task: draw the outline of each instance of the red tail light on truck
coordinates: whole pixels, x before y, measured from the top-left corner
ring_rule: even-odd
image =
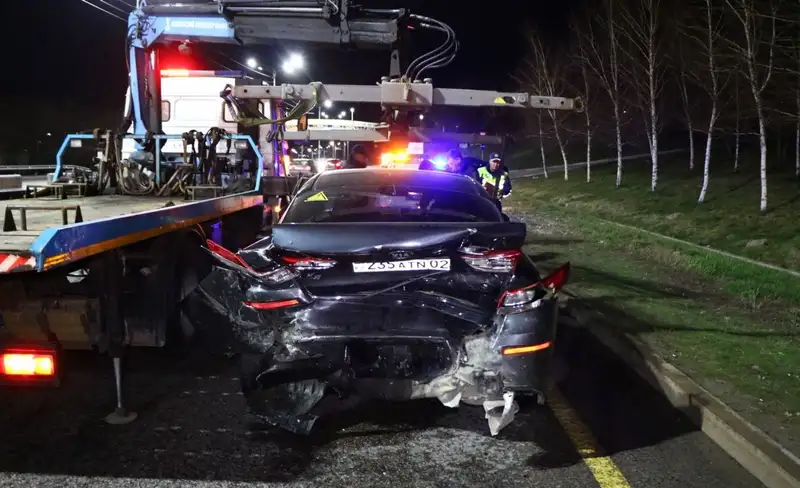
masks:
[[[11,347],[0,349],[0,383],[8,385],[21,384],[25,385],[36,384],[56,385],[59,381],[59,373],[57,365],[57,353],[55,348],[47,346],[32,346],[30,347]]]

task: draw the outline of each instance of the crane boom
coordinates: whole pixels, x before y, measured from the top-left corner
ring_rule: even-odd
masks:
[[[248,45],[295,41],[319,45],[339,45],[359,48],[391,50],[390,74],[375,85],[326,85],[314,82],[310,85],[238,86],[227,91],[223,96],[233,111],[237,100],[258,99],[312,101],[304,106],[309,110],[321,99],[337,102],[378,103],[384,108],[385,118],[393,133],[408,129],[406,113],[436,106],[495,107],[561,110],[583,110],[580,99],[478,90],[434,88],[431,79],[418,80],[418,75],[428,69],[444,66],[455,56],[458,47],[452,29],[435,19],[412,14],[407,9],[370,9],[357,6],[350,0],[327,0],[323,2],[303,0],[199,0],[177,3],[172,0],[145,0],[129,15],[127,44],[130,70],[130,94],[125,130],[132,126],[135,137],[161,133],[160,85],[157,47],[171,42],[190,43],[194,42]],[[411,29],[432,29],[446,32],[450,43],[456,46],[451,55],[438,54],[420,61],[425,55],[412,62],[403,76],[400,69],[406,34]],[[273,124],[275,119],[287,120],[276,113],[248,123]],[[376,133],[369,138],[378,140],[388,136]],[[307,133],[292,138],[311,137]],[[411,69],[418,62],[416,73]]]

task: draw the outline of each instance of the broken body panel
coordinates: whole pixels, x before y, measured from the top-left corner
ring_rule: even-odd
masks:
[[[200,286],[193,305],[200,331],[217,344],[232,344],[244,355],[255,359],[243,369],[243,389],[252,410],[269,423],[299,433],[309,433],[316,419],[314,408],[329,391],[357,393],[360,397],[398,400],[437,398],[446,406],[455,407],[461,402],[485,407],[492,436],[510,422],[517,409],[513,393],[541,394],[545,388],[557,321],[556,291],[566,278],[566,266],[555,279],[541,279],[531,260],[519,251],[525,239],[525,224],[505,222],[410,223],[404,222],[284,223],[274,226],[272,235],[235,254],[209,243],[218,266]]]

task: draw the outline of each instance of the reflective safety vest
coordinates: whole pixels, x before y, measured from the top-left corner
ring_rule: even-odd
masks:
[[[497,197],[502,196],[506,182],[507,175],[508,175],[507,171],[503,171],[499,177],[494,176],[487,167],[480,167],[478,170],[481,185],[484,186],[488,183],[495,187],[495,193],[491,197]]]

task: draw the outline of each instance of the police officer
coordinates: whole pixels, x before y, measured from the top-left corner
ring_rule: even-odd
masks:
[[[478,173],[481,185],[485,188],[496,202],[498,207],[502,212],[502,207],[501,200],[511,195],[512,188],[511,185],[511,180],[509,172],[501,162],[499,154],[493,153],[490,157],[488,165],[479,168]]]
[[[448,163],[446,169],[447,172],[465,175],[470,177],[479,182],[480,180],[477,169],[478,165],[473,162],[472,158],[463,158],[459,150],[453,149],[448,154]]]
[[[424,170],[433,171],[436,169],[434,163],[430,160],[426,158],[422,159],[418,167],[419,170]]]
[[[366,150],[363,145],[355,145],[351,150],[350,155],[346,163],[345,168],[347,169],[366,168],[370,166]]]

